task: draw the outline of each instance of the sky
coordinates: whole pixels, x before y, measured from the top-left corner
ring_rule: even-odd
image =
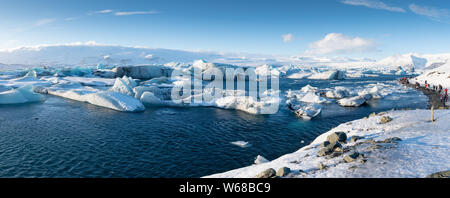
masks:
[[[450,53],[450,1],[446,0],[220,0],[100,0],[0,0],[0,49],[43,44],[55,44],[93,41],[104,44],[187,50],[194,50],[224,52],[237,52],[257,54],[332,57],[371,58],[377,59],[395,54],[416,53]]]

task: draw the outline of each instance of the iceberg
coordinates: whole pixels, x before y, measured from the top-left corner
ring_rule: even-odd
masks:
[[[0,92],[0,104],[19,104],[28,102],[28,101],[18,90],[14,89],[15,90],[4,91],[6,92]]]
[[[369,94],[365,94],[365,95],[356,96],[347,98],[345,98],[338,100],[338,104],[345,107],[356,107],[360,106],[366,102],[366,101],[371,99],[373,97]]]
[[[0,104],[18,104],[32,102],[37,102],[45,100],[45,97],[42,95],[34,92],[32,86],[28,85],[17,89],[13,89],[2,92],[0,92]]]
[[[258,155],[255,160],[254,163],[256,164],[260,164],[269,162],[269,160],[268,160],[262,156],[260,155]]]
[[[319,104],[314,104],[316,103],[304,105],[292,105],[290,102],[289,105],[289,109],[291,109],[295,113],[297,117],[306,120],[310,120],[320,114],[322,110],[322,106]]]
[[[54,90],[51,89],[47,91],[49,94],[82,102],[86,102],[98,106],[108,108],[119,111],[134,112],[144,111],[145,109],[144,105],[138,100],[131,96],[116,92],[106,91],[90,90],[86,88],[79,88],[81,89],[66,90],[62,89]]]
[[[345,72],[338,70],[329,70],[331,71],[327,71],[319,73],[315,73],[308,77],[308,79],[325,80],[340,80],[345,79],[346,75],[345,76]]]
[[[113,87],[109,89],[110,91],[115,92],[121,93],[130,96],[135,96],[135,92],[134,94],[132,85],[136,85],[134,84],[136,83],[125,76],[122,78],[116,78],[116,80]],[[135,83],[132,83],[133,82]]]
[[[249,144],[249,142],[243,141],[234,141],[236,142],[231,142],[231,144],[238,146],[242,148],[246,148],[252,145]]]
[[[350,92],[348,88],[342,87],[335,87],[335,89],[333,90],[328,91],[325,93],[325,97],[333,99],[341,99],[350,96]]]
[[[308,93],[299,99],[299,101],[303,102],[312,103],[319,103],[317,104],[323,103],[328,101],[326,99],[321,97],[317,95],[313,92],[308,92]]]

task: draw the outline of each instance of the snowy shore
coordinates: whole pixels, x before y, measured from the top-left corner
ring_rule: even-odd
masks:
[[[208,176],[208,178],[252,178],[261,173],[275,174],[275,171],[282,172],[279,176],[288,177],[392,177],[425,177],[433,173],[450,170],[450,110],[435,110],[435,122],[430,122],[431,110],[411,110],[409,111],[392,111],[370,116],[366,118],[345,123],[319,136],[310,144],[293,153],[282,156],[272,161]],[[346,134],[345,142],[340,142],[338,146],[333,147],[333,151],[325,155],[319,152],[328,146],[324,143],[330,135],[336,132],[342,132]]]

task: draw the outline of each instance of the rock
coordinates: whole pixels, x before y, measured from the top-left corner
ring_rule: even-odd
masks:
[[[426,177],[428,178],[450,178],[450,170],[448,171],[443,171],[431,174]]]
[[[380,120],[381,124],[384,124],[389,122],[393,120],[391,117],[387,116],[382,116]]]
[[[281,168],[276,172],[276,176],[282,177],[285,176],[291,172],[291,171],[290,169],[286,167],[283,167]]]
[[[344,161],[347,163],[353,162],[361,155],[357,152],[353,152],[355,153],[348,155],[344,157]]]
[[[376,144],[376,143],[373,139],[369,139],[369,140],[364,141],[364,143],[371,144]]]
[[[353,143],[361,139],[363,139],[363,137],[357,136],[352,136],[350,142]]]
[[[399,142],[400,141],[402,141],[402,139],[397,137],[391,137],[393,138],[389,138],[382,141],[377,141],[377,143],[393,143],[395,144]]]
[[[329,141],[325,141],[321,144],[320,145],[321,148],[325,148],[329,146],[330,144],[330,142]]]
[[[341,153],[345,151],[341,148],[343,147],[337,147],[333,150],[336,152],[340,152]]]
[[[336,148],[342,148],[342,145],[338,142],[330,143],[329,141],[325,141],[325,142],[321,144],[322,150],[321,148],[318,152],[318,156],[325,156],[330,154],[334,152]]]
[[[319,163],[318,165],[318,169],[321,170],[325,169],[327,166],[322,163]]]
[[[380,145],[375,144],[371,146],[366,149],[366,150],[371,151],[378,149],[382,148],[381,147]]]
[[[264,171],[256,175],[254,178],[271,178],[276,176],[276,173],[274,169],[272,168],[268,168],[270,169],[267,169]]]
[[[386,112],[381,112],[376,115],[380,116],[385,115],[388,113]]]
[[[333,133],[327,137],[327,141],[331,142],[329,143],[333,143],[340,142],[345,143],[345,142],[347,138],[346,134],[343,132],[335,132]]]
[[[317,155],[321,157],[324,156],[328,155],[332,153],[332,150],[330,150],[326,148],[322,148],[322,149],[318,151]]]
[[[370,117],[374,117],[378,115],[374,112],[370,114],[369,117],[370,119]]]

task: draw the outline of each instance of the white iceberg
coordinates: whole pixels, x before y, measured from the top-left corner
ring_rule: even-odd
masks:
[[[116,80],[113,87],[109,89],[110,91],[115,92],[121,93],[130,96],[134,96],[135,94],[132,89],[131,85],[135,85],[125,76],[122,78],[116,78]]]
[[[254,163],[256,164],[260,164],[269,162],[269,160],[268,160],[262,156],[260,155],[258,155],[255,160]]]
[[[82,102],[86,102],[98,106],[108,108],[119,111],[133,112],[144,111],[145,109],[144,105],[138,100],[131,96],[116,92],[108,91],[102,91],[89,88],[85,88],[71,89],[48,89],[47,92],[49,94],[58,96]]]
[[[342,87],[335,87],[334,90],[327,91],[325,94],[326,97],[328,98],[337,99],[341,99],[350,96],[350,92],[348,88]]]
[[[293,105],[289,103],[289,108],[295,113],[297,117],[306,120],[310,120],[320,114],[322,110],[322,106],[318,104],[312,103],[314,104],[300,105]]]
[[[346,107],[356,107],[360,106],[366,102],[366,101],[371,99],[373,97],[369,94],[365,94],[365,95],[356,96],[347,98],[344,98],[337,101],[339,105]]]
[[[308,77],[308,79],[325,80],[338,80],[345,79],[346,75],[345,76],[345,72],[338,70],[331,70],[329,71],[322,72],[318,73],[315,73]]]
[[[231,142],[231,144],[238,146],[242,148],[246,148],[250,146],[249,142],[243,141],[234,141],[236,142]]]
[[[0,93],[0,104],[18,104],[32,102],[37,102],[45,100],[45,98],[43,95],[33,92],[33,87],[28,85],[17,89],[12,89],[7,91],[1,92]]]
[[[328,101],[326,99],[319,96],[312,92],[308,92],[308,93],[299,99],[299,101],[303,102],[312,103],[316,103],[320,104]]]

